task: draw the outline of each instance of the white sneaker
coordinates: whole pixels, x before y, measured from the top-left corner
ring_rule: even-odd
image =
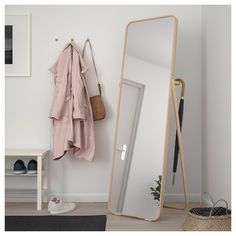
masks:
[[[60,198],[57,198],[56,197],[52,198],[49,202],[48,206],[48,210],[51,214],[55,215],[56,214],[60,214],[72,211],[76,208],[76,204],[74,203],[70,203],[62,202],[64,201]]]

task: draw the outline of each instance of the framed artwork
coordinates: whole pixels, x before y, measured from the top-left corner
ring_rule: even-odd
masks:
[[[31,35],[30,28],[31,24],[30,23],[31,19],[30,14],[12,14],[8,15],[5,15],[5,76],[8,77],[19,77],[17,76],[26,77],[31,76]]]

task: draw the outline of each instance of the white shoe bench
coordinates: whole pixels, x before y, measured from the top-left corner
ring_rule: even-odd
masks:
[[[48,163],[49,151],[41,149],[6,149],[5,152],[5,158],[10,158],[15,159],[15,161],[18,159],[33,159],[37,160],[37,174],[14,174],[13,169],[13,165],[11,169],[5,169],[5,177],[28,177],[37,178],[37,210],[41,211],[42,207],[42,202],[46,203],[47,201],[48,203],[48,172],[47,174]],[[5,191],[7,190],[7,186],[5,186]]]

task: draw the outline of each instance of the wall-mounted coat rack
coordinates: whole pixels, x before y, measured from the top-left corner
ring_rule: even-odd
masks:
[[[59,41],[59,37],[57,36],[56,35],[54,39],[56,43],[57,42]],[[70,40],[72,43],[74,40],[73,36]]]

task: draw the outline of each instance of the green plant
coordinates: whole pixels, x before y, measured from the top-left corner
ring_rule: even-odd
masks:
[[[154,188],[155,187],[150,187],[151,191],[152,196],[153,194],[154,200],[157,200],[157,202],[155,203],[159,204],[160,200],[161,185],[161,181],[162,177],[160,174],[158,177],[160,179],[156,180],[153,180],[156,182],[157,186]]]

